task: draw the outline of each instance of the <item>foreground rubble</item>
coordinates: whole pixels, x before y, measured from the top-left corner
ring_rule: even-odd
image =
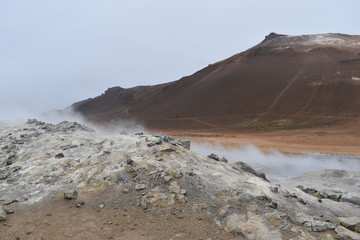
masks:
[[[104,209],[108,207],[107,198],[116,198],[116,206],[121,209],[135,207],[145,212],[159,210],[180,209],[190,212],[207,214],[219,228],[234,239],[360,239],[359,226],[360,207],[356,199],[358,193],[343,192],[337,197],[336,189],[321,192],[307,190],[303,188],[289,188],[268,181],[263,173],[256,171],[244,163],[232,164],[196,154],[190,150],[190,142],[175,140],[167,136],[146,135],[141,133],[133,135],[122,133],[113,137],[102,136],[88,128],[74,122],[64,122],[54,125],[32,119],[22,126],[2,128],[0,135],[0,205],[0,220],[8,221],[12,209],[23,206],[30,206],[49,198],[54,198],[65,202],[74,201],[74,207],[81,209],[92,204],[94,208]],[[103,192],[103,202],[81,201],[81,197]],[[1,230],[0,236],[7,233]]]

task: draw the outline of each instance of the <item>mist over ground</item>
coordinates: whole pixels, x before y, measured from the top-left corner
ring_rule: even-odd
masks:
[[[214,144],[206,142],[197,142],[192,142],[192,150],[202,155],[206,156],[211,153],[215,153],[220,157],[224,157],[229,160],[230,163],[241,161],[246,163],[258,170],[263,171],[270,180],[280,181],[284,181],[297,176],[310,172],[317,172],[329,169],[333,169],[351,171],[356,171],[360,172],[360,158],[356,157],[336,155],[303,153],[304,154],[285,154],[274,150],[268,153],[265,153],[259,150],[256,146],[249,144],[245,145],[240,148],[225,148],[219,143]]]

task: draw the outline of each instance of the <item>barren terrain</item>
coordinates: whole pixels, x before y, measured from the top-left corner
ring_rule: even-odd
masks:
[[[63,122],[56,124],[49,124],[31,118],[27,123],[15,126],[2,126],[0,133],[0,239],[43,239],[120,239],[167,240],[186,239],[211,240],[230,239],[238,240],[251,239],[261,240],[272,239],[339,239],[360,238],[360,197],[358,172],[330,169],[297,177],[303,186],[291,186],[284,182],[270,181],[264,173],[241,161],[231,162],[213,154],[206,157],[190,150],[191,146],[189,141],[177,140],[168,136],[143,133],[131,134],[122,132],[109,136],[102,135],[87,127],[74,122]],[[319,180],[323,181],[314,188],[311,184]],[[287,170],[286,166],[279,166],[279,171]]]
[[[303,153],[307,152],[316,153],[322,153],[355,156],[360,156],[360,126],[355,124],[343,126],[331,127],[312,128],[297,130],[260,131],[252,132],[246,131],[242,132],[218,131],[165,131],[164,133],[174,136],[200,142],[205,141],[213,143],[219,143],[227,148],[238,148],[244,145],[249,144],[255,145],[262,151],[267,152],[274,150],[285,153]]]

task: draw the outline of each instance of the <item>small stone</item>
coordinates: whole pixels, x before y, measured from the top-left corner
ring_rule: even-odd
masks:
[[[187,199],[185,195],[181,194],[177,194],[176,197],[177,201],[180,203],[184,203],[186,200]]]
[[[129,189],[124,189],[121,191],[125,194],[128,194],[129,193]]]
[[[169,191],[172,193],[176,193],[176,194],[180,193],[180,187],[176,181],[172,182],[171,182],[169,187]]]
[[[271,186],[270,188],[271,192],[276,193],[280,192],[278,191],[278,187],[273,187]]]
[[[180,195],[181,194],[185,195],[187,191],[185,190],[187,189],[181,189],[180,191]]]
[[[164,180],[166,183],[172,180],[172,177],[170,176],[166,176],[165,175]]]
[[[76,203],[76,208],[78,208],[85,204],[85,202],[84,201],[80,201]]]
[[[6,210],[6,214],[14,214],[14,210]]]
[[[5,209],[1,204],[0,207],[0,221],[4,221],[7,220],[7,214]]]
[[[136,163],[131,159],[129,159],[125,162],[129,165],[133,165]]]
[[[139,183],[135,185],[135,190],[142,190],[146,188],[146,183]]]
[[[70,200],[75,199],[77,198],[78,194],[79,193],[75,190],[68,190],[64,192],[64,199]]]
[[[298,202],[299,202],[304,205],[308,204],[301,198],[297,198]]]
[[[268,206],[271,208],[276,209],[277,209],[278,205],[277,203],[272,201]]]
[[[216,161],[219,161],[220,160],[218,156],[216,154],[212,153],[211,154],[207,156],[207,157]]]
[[[59,153],[56,155],[55,156],[56,159],[60,159],[65,157],[63,153]]]
[[[161,152],[164,153],[170,153],[175,151],[175,149],[171,148],[165,148],[161,149]]]
[[[175,175],[173,175],[175,179],[178,179],[183,177],[183,174],[180,172],[181,173],[177,172],[175,173],[173,174]]]
[[[6,166],[12,165],[13,163],[13,161],[11,160],[7,160],[5,163]]]
[[[230,205],[226,205],[226,206],[221,207],[218,212],[218,216],[220,217],[224,217],[228,214],[230,213]]]
[[[10,205],[10,204],[18,202],[18,200],[16,199],[6,202],[4,202],[3,205]]]
[[[105,204],[101,203],[103,204],[99,204],[98,206],[101,210],[102,209],[105,207]]]

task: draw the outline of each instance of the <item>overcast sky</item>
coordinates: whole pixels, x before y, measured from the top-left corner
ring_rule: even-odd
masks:
[[[139,85],[150,85],[177,80],[183,76],[190,75],[211,63],[218,61],[245,50],[263,40],[266,35],[272,32],[295,35],[336,32],[360,35],[360,0],[354,0],[222,0],[128,0],[0,0],[0,119],[19,113],[65,108],[74,102],[99,95],[111,86],[131,87]]]

